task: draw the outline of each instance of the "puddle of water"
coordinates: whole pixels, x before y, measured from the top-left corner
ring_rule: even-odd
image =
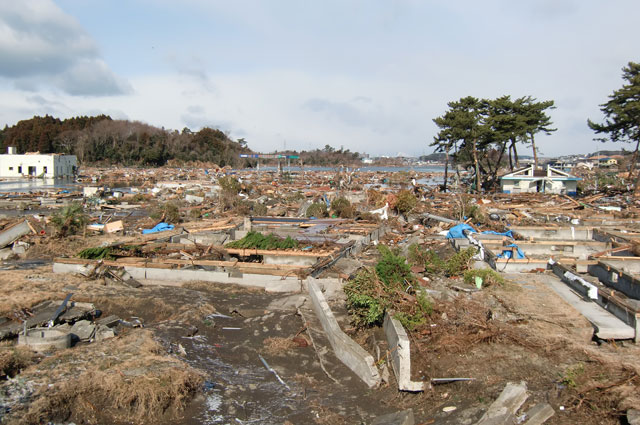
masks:
[[[303,320],[292,311],[266,311],[269,302],[278,297],[271,294],[252,292],[236,294],[191,291],[213,303],[219,312],[228,316],[205,319],[198,326],[199,332],[194,336],[185,336],[185,326],[175,322],[164,322],[148,325],[160,339],[175,346],[179,344],[186,350],[185,362],[207,374],[203,395],[197,397],[187,408],[181,420],[171,422],[188,425],[203,424],[246,424],[281,425],[287,420],[295,424],[313,424],[318,417],[328,410],[347,418],[347,423],[359,423],[376,415],[393,410],[382,405],[379,400],[372,400],[376,393],[369,391],[366,385],[353,376],[341,376],[342,384],[338,385],[329,380],[321,369],[313,346],[289,348],[284,352],[274,354],[265,351],[264,340],[271,337],[291,338],[304,328]],[[289,388],[280,383],[275,375],[267,369],[260,359],[261,354]],[[174,305],[185,301],[175,294],[171,298]],[[234,310],[239,311],[242,316],[227,313]]]
[[[51,261],[45,260],[35,259],[37,260],[19,260],[3,261],[0,265],[0,270],[30,269],[33,269],[41,267],[45,265],[51,264]]]
[[[77,191],[81,190],[82,185],[76,182],[72,179],[13,179],[0,181],[0,193],[17,192],[36,192],[53,190],[54,191],[62,190]]]

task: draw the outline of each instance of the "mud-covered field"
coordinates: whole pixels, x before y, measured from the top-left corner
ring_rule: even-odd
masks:
[[[539,402],[549,402],[557,412],[548,424],[618,424],[626,409],[640,405],[637,395],[640,351],[631,343],[598,343],[591,341],[592,328],[588,322],[556,296],[539,275],[510,275],[507,284],[472,293],[450,291],[455,281],[433,279],[429,287],[445,295],[434,299],[430,330],[412,334],[412,379],[427,381],[432,378],[463,377],[474,381],[438,385],[420,394],[398,392],[393,375],[379,389],[369,389],[333,357],[322,341],[314,341],[303,312],[310,307],[302,294],[268,294],[261,290],[197,282],[176,286],[145,285],[137,289],[99,279],[52,273],[50,264],[30,269],[3,270],[0,287],[7,296],[0,300],[0,314],[16,319],[43,300],[60,300],[71,291],[76,302],[92,302],[105,316],[116,315],[130,326],[118,325],[115,338],[78,345],[52,354],[35,354],[7,340],[0,345],[0,366],[4,376],[0,384],[3,423],[57,423],[310,424],[369,424],[378,415],[412,407],[417,423],[474,424],[508,382],[526,381],[530,394],[525,409]],[[334,303],[342,325],[385,368],[387,347],[380,328],[358,330],[352,327],[339,301]],[[444,407],[456,407],[451,413],[442,412]]]

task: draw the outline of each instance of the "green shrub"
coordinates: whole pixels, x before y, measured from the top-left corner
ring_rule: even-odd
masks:
[[[227,248],[244,249],[279,250],[294,249],[298,249],[298,241],[288,236],[284,239],[272,234],[265,236],[262,233],[254,231],[249,231],[246,236],[239,240],[227,244]]]
[[[83,232],[88,221],[88,218],[84,212],[82,204],[74,202],[65,206],[58,212],[54,214],[51,219],[52,224],[54,225],[58,236],[63,237],[69,235],[77,234]]]
[[[202,216],[202,208],[194,208],[189,211],[189,217],[192,219],[197,220],[201,218]]]
[[[394,318],[398,320],[407,330],[411,331],[427,323],[430,315],[432,314],[433,310],[432,304],[425,293],[419,290],[416,297],[417,301],[415,308],[412,312],[406,312],[402,311],[394,314]]]
[[[584,375],[585,369],[583,363],[579,362],[567,368],[562,378],[562,382],[568,387],[574,389],[577,387],[579,378]]]
[[[388,247],[384,245],[378,245],[378,249],[381,255],[381,258],[376,265],[375,269],[378,276],[383,282],[389,290],[403,290],[407,287],[414,284],[416,279],[412,273],[410,267],[406,262],[405,258],[395,253]]]
[[[331,203],[331,209],[337,217],[344,218],[353,218],[355,214],[355,210],[351,204],[345,197],[340,197],[335,199]]]
[[[411,275],[400,277],[403,273],[391,273],[388,277],[395,279],[396,284],[390,285],[382,281],[380,276],[376,269],[365,268],[359,271],[356,276],[343,287],[347,298],[347,308],[355,325],[363,327],[383,324],[385,312],[394,311],[394,318],[400,321],[405,328],[411,331],[427,323],[432,311],[431,303],[425,294],[420,291],[416,292],[413,288],[408,286],[403,290],[403,282],[413,282],[415,278]],[[398,259],[403,258],[393,254],[390,250],[382,255],[387,260],[381,260],[384,264],[383,270],[398,269]],[[406,297],[405,293],[416,294],[416,302],[412,303]]]
[[[464,272],[464,281],[470,284],[475,285],[475,278],[480,277],[483,282],[483,286],[504,285],[504,279],[499,273],[492,269],[487,268],[483,269],[470,269]]]
[[[369,326],[381,324],[383,320],[386,310],[391,306],[391,302],[390,298],[384,297],[380,282],[374,270],[366,268],[359,271],[354,278],[347,283],[344,287],[344,291],[347,296],[347,309],[352,314],[353,323],[357,326]]]
[[[462,249],[452,256],[451,258],[446,261],[445,269],[445,273],[449,276],[460,276],[465,271],[469,269],[472,257],[477,254],[477,249],[472,246],[465,249]]]
[[[303,193],[299,191],[295,191],[285,196],[285,200],[289,203],[297,202],[305,199],[305,197]]]
[[[161,220],[165,222],[170,223],[176,224],[181,222],[181,217],[179,207],[176,203],[170,202],[166,202],[166,203],[158,205],[150,215],[151,218],[155,220]]]
[[[396,209],[400,214],[406,214],[413,210],[416,206],[418,200],[411,191],[407,190],[403,190],[398,192],[397,196]]]
[[[258,202],[254,202],[251,209],[254,216],[265,216],[267,213],[267,207],[263,204]]]
[[[309,206],[306,212],[306,217],[310,217],[323,218],[328,216],[327,208],[325,203],[321,202],[316,202]]]
[[[218,183],[220,186],[223,193],[235,195],[239,194],[241,190],[241,183],[235,178],[231,176],[223,176],[218,179]]]
[[[441,273],[445,270],[446,264],[439,256],[436,252],[430,249],[426,250],[416,244],[409,245],[409,260],[411,264],[421,266],[425,268],[425,273],[432,274],[436,274]]]
[[[443,273],[449,276],[458,276],[469,269],[472,257],[477,253],[476,247],[469,247],[459,251],[445,261],[441,259],[439,255],[434,250],[427,250],[416,244],[412,244],[409,248],[409,260],[411,264],[425,267],[425,272],[431,274],[436,274]]]
[[[97,260],[102,259],[106,259],[111,260],[115,258],[111,254],[111,247],[95,247],[93,248],[88,248],[81,251],[77,254],[78,258]]]
[[[373,214],[369,212],[358,212],[357,215],[356,220],[360,220],[365,221],[372,222],[376,223],[380,221],[380,216],[377,214]]]

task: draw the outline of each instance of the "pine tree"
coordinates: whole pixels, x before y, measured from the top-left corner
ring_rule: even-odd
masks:
[[[621,88],[615,91],[609,97],[609,101],[600,105],[600,109],[606,117],[604,123],[595,123],[588,119],[588,126],[598,134],[605,134],[609,137],[604,137],[596,138],[596,140],[605,141],[636,143],[629,170],[629,178],[631,179],[635,170],[636,161],[640,144],[640,63],[629,62],[627,66],[622,68],[623,73],[622,77],[626,82]],[[636,190],[638,186],[638,181],[636,181]]]

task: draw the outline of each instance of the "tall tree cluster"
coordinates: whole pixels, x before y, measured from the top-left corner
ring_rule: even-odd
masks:
[[[629,170],[629,179],[633,178],[640,144],[640,63],[629,62],[627,66],[622,68],[622,77],[625,82],[621,88],[613,92],[606,103],[600,105],[601,110],[605,117],[604,123],[598,123],[588,120],[589,127],[597,134],[603,134],[595,140],[619,142],[636,143]],[[636,191],[640,180],[640,175],[636,181]]]
[[[202,161],[214,163],[223,166],[227,165],[236,166],[244,164],[238,154],[251,152],[245,141],[239,142],[232,141],[224,132],[216,129],[204,128],[197,132],[193,132],[186,128],[182,132],[170,131],[139,122],[122,120],[114,120],[104,115],[93,117],[79,117],[62,120],[48,116],[22,120],[12,127],[6,127],[0,131],[0,146],[4,152],[7,146],[14,146],[19,153],[38,151],[42,153],[62,153],[76,155],[81,163],[102,163],[132,165],[164,165],[169,159],[183,162]]]
[[[532,148],[535,164],[538,165],[535,136],[539,133],[549,134],[556,131],[546,111],[554,108],[554,101],[538,101],[530,96],[513,99],[507,95],[494,99],[480,99],[469,96],[448,103],[448,110],[441,116],[433,120],[440,130],[431,145],[438,151],[446,154],[444,187],[446,191],[449,163],[453,162],[457,167],[474,170],[475,190],[488,189],[496,185],[498,181],[498,171],[507,161],[511,171],[518,166],[518,144]]]

